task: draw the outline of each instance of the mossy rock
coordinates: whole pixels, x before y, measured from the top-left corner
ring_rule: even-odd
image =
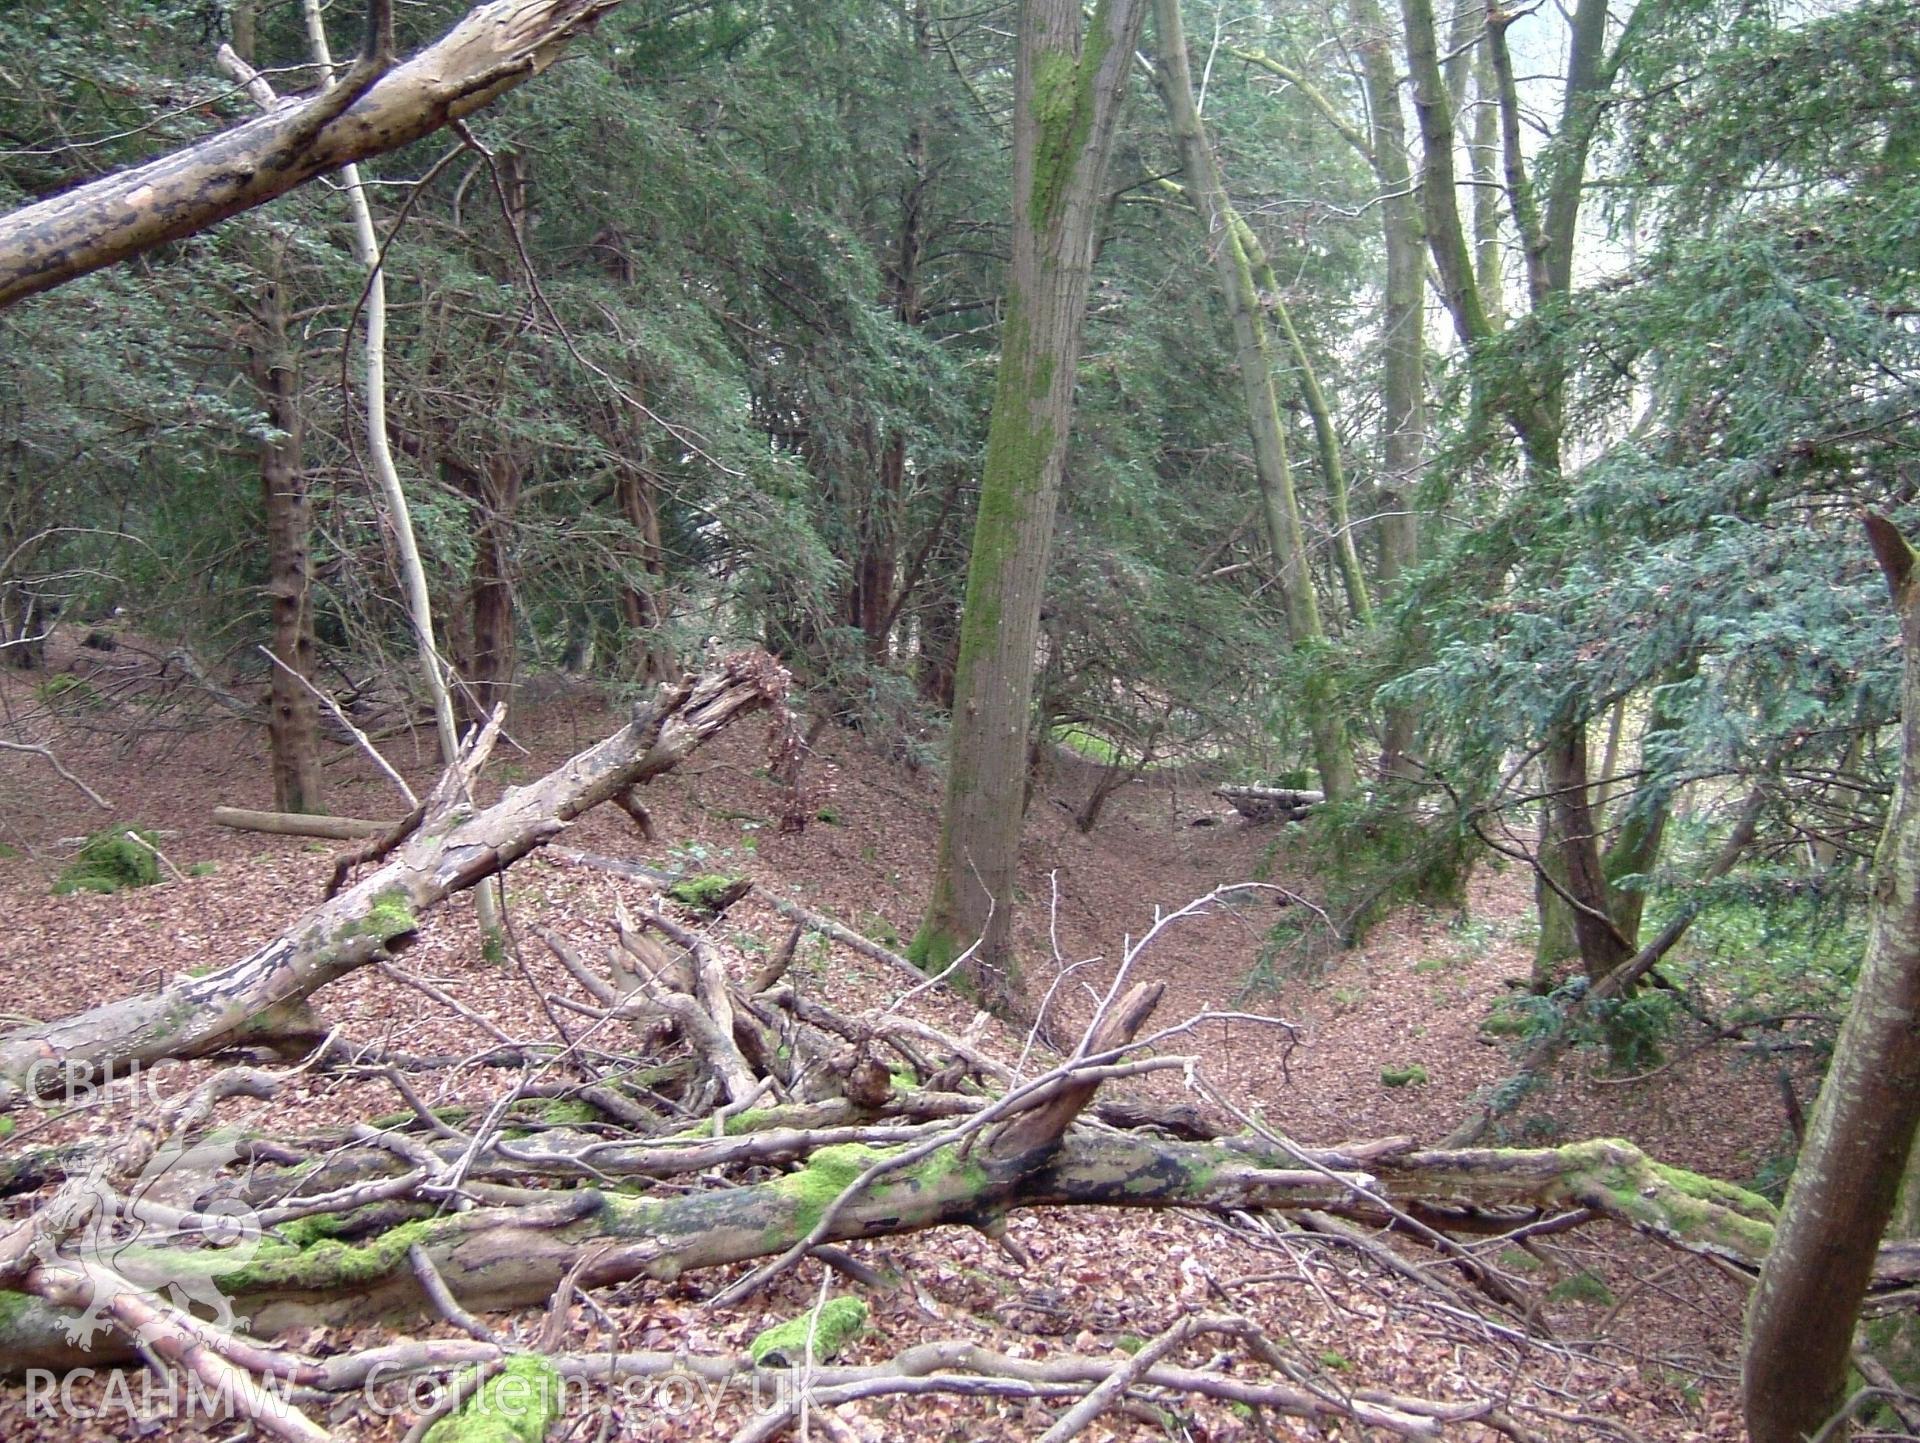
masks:
[[[1429,1080],[1429,1074],[1423,1065],[1417,1063],[1401,1068],[1383,1068],[1380,1073],[1380,1080],[1383,1086],[1391,1088],[1401,1088],[1413,1085],[1425,1085]]]
[[[811,1360],[819,1362],[832,1360],[864,1331],[868,1316],[868,1305],[858,1298],[841,1297],[827,1301],[816,1313],[812,1310],[761,1332],[749,1344],[749,1353],[756,1365],[763,1367],[785,1367],[802,1365],[808,1360],[811,1334]]]
[[[111,827],[93,835],[83,845],[72,862],[62,871],[53,888],[54,895],[65,895],[80,891],[111,893],[127,888],[154,885],[160,878],[158,857],[151,844],[157,843],[157,833],[132,828]]]

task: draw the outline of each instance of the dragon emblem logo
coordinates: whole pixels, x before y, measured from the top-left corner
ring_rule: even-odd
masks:
[[[170,1144],[159,1149],[123,1194],[95,1184],[88,1221],[57,1247],[49,1240],[38,1249],[41,1261],[51,1267],[83,1265],[94,1285],[89,1305],[62,1323],[68,1340],[84,1348],[98,1331],[113,1327],[112,1307],[119,1295],[153,1295],[223,1330],[245,1327],[217,1280],[248,1265],[258,1250],[261,1235],[257,1216],[242,1201],[209,1195],[213,1180],[240,1155],[232,1142],[209,1141],[190,1145]],[[135,1341],[149,1342],[143,1328]]]

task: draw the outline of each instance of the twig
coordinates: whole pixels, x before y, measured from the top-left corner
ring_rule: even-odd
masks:
[[[79,790],[101,809],[111,811],[113,807],[90,787],[67,769],[47,746],[0,738],[0,750],[38,755],[48,762],[60,777]]]
[[[328,708],[371,760],[395,785],[402,794],[410,809],[417,809],[420,805],[418,798],[403,777],[383,756],[364,732],[354,725],[333,697],[315,686],[311,681],[289,666],[263,644],[258,649]]]
[[[502,1343],[499,1335],[461,1305],[451,1292],[426,1250],[417,1242],[409,1246],[407,1256],[411,1270],[431,1303],[443,1318],[480,1342]]]

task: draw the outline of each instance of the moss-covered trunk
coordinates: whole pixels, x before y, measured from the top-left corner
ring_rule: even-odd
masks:
[[[1273,346],[1255,273],[1264,257],[1253,234],[1232,207],[1196,107],[1178,6],[1173,0],[1156,0],[1155,13],[1161,53],[1158,80],[1179,149],[1190,195],[1201,218],[1230,317],[1265,519],[1289,638],[1310,674],[1321,661],[1326,636],[1314,587],[1273,379]],[[1354,794],[1357,783],[1345,713],[1334,696],[1313,697],[1305,708],[1322,789],[1333,800]],[[1360,587],[1357,604],[1365,605],[1364,585]]]
[[[1144,13],[1144,0],[1101,0],[1084,26],[1077,0],[1028,0],[1022,10],[1016,80],[1012,261],[1001,331],[1001,354],[959,640],[947,782],[937,866],[930,903],[911,955],[936,971],[978,939],[967,972],[982,997],[1008,1003],[1018,988],[1011,938],[1037,631],[1070,426],[1083,320],[1109,152]]]
[[[1870,516],[1868,525],[1900,617],[1904,655],[1902,761],[1893,804],[1876,862],[1867,951],[1854,998],[1806,1134],[1775,1240],[1748,1311],[1744,1390],[1748,1428],[1754,1443],[1797,1443],[1822,1427],[1844,1400],[1853,1328],[1920,1124],[1920,588],[1914,587],[1914,553],[1890,522]]]
[[[993,1227],[1008,1211],[1033,1207],[1201,1208],[1219,1213],[1252,1208],[1332,1210],[1377,1221],[1384,1216],[1360,1189],[1401,1204],[1420,1203],[1437,1222],[1489,1207],[1584,1208],[1671,1244],[1747,1267],[1757,1267],[1774,1233],[1772,1205],[1738,1188],[1660,1164],[1626,1141],[1601,1140],[1548,1149],[1416,1150],[1404,1139],[1300,1151],[1246,1136],[1217,1143],[1183,1143],[1147,1136],[1089,1132],[1070,1135],[1056,1149],[986,1144],[961,1157],[951,1146],[875,1181],[835,1214],[825,1241],[890,1236],[942,1225]],[[266,1240],[243,1266],[221,1272],[207,1263],[223,1254],[154,1248],[126,1250],[117,1256],[129,1273],[161,1279],[210,1275],[255,1333],[418,1316],[429,1308],[406,1254],[417,1243],[464,1306],[482,1311],[547,1302],[561,1279],[585,1261],[579,1283],[588,1288],[643,1277],[670,1282],[691,1271],[776,1255],[808,1236],[840,1194],[886,1152],[857,1144],[817,1148],[798,1171],[753,1186],[635,1197],[588,1190],[554,1193],[551,1204],[484,1207],[402,1223],[355,1242],[329,1237],[321,1229],[289,1229],[295,1241]],[[57,1367],[132,1355],[124,1341],[103,1333],[85,1354],[64,1340],[57,1312],[29,1296],[0,1291],[0,1355],[12,1368]]]

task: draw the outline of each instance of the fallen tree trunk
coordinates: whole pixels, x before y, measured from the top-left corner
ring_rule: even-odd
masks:
[[[1056,1119],[1038,1107],[1013,1114],[1042,1135],[1036,1140],[1013,1127],[968,1151],[950,1141],[854,1192],[834,1214],[820,1242],[848,1241],[956,1224],[994,1230],[1009,1211],[1040,1207],[1198,1208],[1223,1214],[1252,1209],[1315,1210],[1391,1224],[1388,1204],[1466,1231],[1505,1232],[1544,1212],[1581,1208],[1671,1245],[1755,1271],[1772,1239],[1773,1208],[1754,1194],[1655,1162],[1628,1142],[1604,1140],[1544,1149],[1417,1150],[1402,1138],[1307,1150],[1245,1136],[1210,1145],[1079,1131],[1052,1145],[1043,1136]],[[660,1177],[742,1160],[805,1156],[805,1166],[775,1180],[737,1188],[633,1197],[591,1188],[521,1194],[536,1201],[395,1221],[391,1198],[367,1210],[386,1224],[357,1242],[340,1240],[353,1226],[298,1234],[294,1243],[267,1239],[245,1264],[222,1272],[219,1252],[147,1247],[121,1253],[122,1270],[138,1282],[210,1277],[256,1334],[417,1317],[432,1306],[407,1258],[418,1245],[464,1308],[485,1311],[545,1303],[569,1274],[584,1288],[646,1277],[668,1283],[690,1272],[779,1254],[806,1240],[834,1204],[874,1165],[918,1151],[911,1145],[818,1144],[805,1133],[777,1130],[747,1138],[687,1139],[676,1158],[656,1144],[609,1151],[603,1144],[578,1166],[609,1178]],[[128,1359],[132,1347],[111,1334],[79,1347],[66,1337],[64,1313],[41,1302],[0,1292],[0,1355],[15,1369]],[[1881,1253],[1880,1289],[1911,1286],[1920,1265],[1914,1246],[1890,1246]],[[587,1150],[597,1139],[577,1134],[567,1146]],[[956,1130],[938,1123],[918,1134],[929,1138]]]
[[[1222,785],[1214,788],[1214,794],[1229,802],[1242,817],[1254,822],[1289,821],[1303,820],[1312,809],[1325,801],[1325,794],[1321,791],[1246,785]]]
[[[271,812],[221,806],[215,806],[211,815],[215,824],[232,829],[255,831],[277,835],[304,836],[335,840],[360,840],[384,835],[392,824],[364,819],[300,813]]]
[[[202,977],[183,977],[155,993],[119,1000],[60,1021],[17,1031],[0,1040],[0,1108],[11,1107],[27,1094],[49,1094],[162,1060],[200,1056],[244,1041],[261,1021],[336,978],[382,955],[417,929],[420,915],[560,835],[581,814],[672,768],[736,717],[766,706],[781,705],[787,676],[764,652],[745,652],[729,658],[715,671],[659,689],[620,731],[533,784],[508,789],[500,801],[476,815],[465,793],[492,737],[441,779],[418,831],[385,865],[320,906],[284,933],[233,964]]]

